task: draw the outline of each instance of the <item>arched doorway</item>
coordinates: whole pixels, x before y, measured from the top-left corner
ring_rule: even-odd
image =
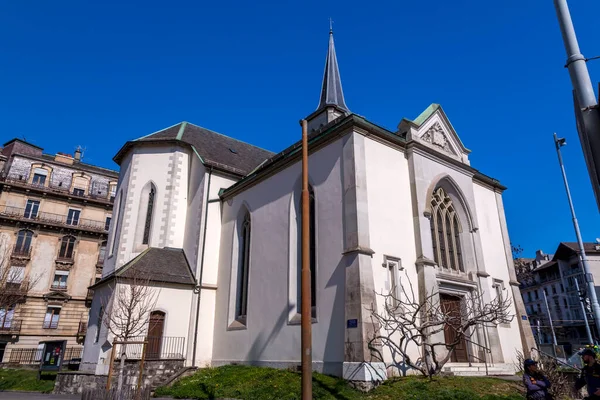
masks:
[[[149,326],[147,338],[148,342],[146,356],[149,359],[160,359],[165,318],[165,313],[161,311],[154,311],[150,313]]]

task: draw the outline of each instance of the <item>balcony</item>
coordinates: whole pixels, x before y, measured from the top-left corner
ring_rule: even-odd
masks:
[[[16,335],[20,333],[21,329],[22,321],[13,319],[14,320],[5,320],[3,324],[0,324],[0,335]]]
[[[49,321],[44,321],[43,324],[42,328],[45,329],[57,329],[58,327],[59,321],[57,320],[51,320]]]
[[[66,282],[64,283],[59,283],[55,284],[53,283],[50,288],[54,291],[59,291],[63,292],[67,291],[67,287]]]
[[[85,337],[87,333],[87,322],[80,321],[79,324],[77,333],[77,337]]]
[[[0,181],[4,182],[11,185],[39,191],[47,193],[52,193],[66,196],[74,198],[78,198],[112,204],[114,202],[114,198],[111,194],[107,185],[92,184],[87,194],[86,194],[80,190],[73,190],[78,188],[53,183],[52,179],[48,179],[44,184],[29,182],[29,176],[17,174],[8,174],[5,178],[0,177]]]
[[[91,307],[93,299],[94,294],[94,290],[90,289],[88,289],[87,294],[85,299],[85,303],[86,307]]]
[[[29,288],[29,282],[26,280],[22,280],[19,282],[11,282],[9,281],[5,283],[3,288],[0,288],[6,295],[11,296],[25,296]]]
[[[15,246],[12,251],[11,256],[13,258],[24,259],[28,260],[31,256],[31,246],[24,247],[26,246],[19,247]]]
[[[0,208],[0,216],[2,216],[23,221],[30,221],[39,223],[43,223],[60,227],[68,227],[85,230],[107,233],[106,222],[82,218],[69,220],[66,215],[56,214],[44,212],[32,213],[26,214],[24,208],[2,205]]]

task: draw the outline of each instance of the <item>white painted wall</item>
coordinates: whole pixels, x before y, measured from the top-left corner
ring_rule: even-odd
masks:
[[[121,290],[126,290],[127,284],[113,282],[99,287],[95,291],[88,324],[88,333],[85,340],[81,371],[94,371],[98,374],[106,374],[108,370],[108,365],[111,349],[106,346],[106,342],[112,343],[114,337],[106,327],[102,324],[98,342],[95,342],[96,332],[98,328],[100,307],[104,305],[106,310],[117,292]],[[163,284],[159,286],[154,286],[153,295],[157,300],[153,310],[159,310],[165,312],[165,319],[163,336],[170,337],[180,337],[187,338],[188,332],[189,309],[181,304],[190,304],[192,300],[192,291],[189,287],[170,284]],[[187,339],[184,346],[189,346]]]
[[[213,363],[233,361],[300,362],[300,325],[289,325],[288,278],[289,264],[289,215],[293,191],[301,175],[301,166],[298,162],[223,203],[221,241],[214,335]],[[317,241],[320,245],[317,258],[317,322],[313,324],[313,360],[317,362],[342,362],[344,354],[344,298],[345,270],[341,264],[343,247],[341,158],[342,154],[342,143],[339,139],[309,156],[309,175],[315,191],[317,227]],[[231,302],[235,297],[231,295],[230,277],[232,268],[233,240],[237,220],[244,207],[248,208],[252,217],[251,238],[251,253],[247,328],[243,330],[227,330],[232,317],[229,313]]]
[[[501,280],[505,288],[504,294],[512,299],[512,292],[509,283],[510,279],[506,255],[504,251],[504,244],[496,200],[496,195],[493,190],[478,184],[473,184],[473,189],[475,196],[476,209],[479,222],[479,234],[481,241],[486,270],[493,278]],[[516,355],[517,350],[522,352],[522,346],[517,319],[515,317],[508,328],[503,324],[499,325],[498,330],[505,363],[517,362]],[[495,291],[491,286],[492,280],[488,279],[489,286],[482,289],[491,293],[493,299],[497,296]],[[513,300],[511,307],[510,314],[517,315]]]
[[[411,198],[409,168],[404,152],[373,140],[365,140],[365,151],[368,194],[368,205],[371,248],[374,252],[372,265],[374,277],[375,291],[381,294],[386,294],[390,292],[391,288],[389,269],[383,266],[385,256],[400,258],[403,271],[398,271],[400,282],[406,285],[408,279],[413,283],[417,297],[418,280],[415,262],[417,258],[413,222],[413,210]],[[380,314],[385,308],[383,296],[377,296],[377,306]],[[389,349],[384,347],[385,363],[393,362]]]

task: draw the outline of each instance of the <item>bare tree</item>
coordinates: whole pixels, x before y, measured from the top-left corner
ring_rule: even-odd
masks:
[[[152,286],[150,276],[138,270],[129,270],[126,277],[116,277],[111,298],[108,302],[103,302],[102,306],[105,311],[102,316],[102,322],[117,340],[125,342],[130,341],[134,338],[146,334],[149,324],[151,311],[155,308],[159,292]],[[117,391],[121,392],[123,381],[124,362],[127,356],[127,343],[120,346],[120,369],[118,379]]]
[[[370,343],[373,357],[384,363],[384,358],[381,349],[389,350],[394,365],[401,370],[415,369],[425,376],[432,376],[440,373],[443,367],[450,359],[456,347],[464,341],[469,340],[478,328],[510,322],[513,317],[508,314],[511,304],[510,299],[497,298],[488,303],[484,303],[480,292],[473,291],[464,296],[458,308],[450,309],[440,299],[439,293],[424,294],[420,299],[416,296],[411,281],[407,279],[409,290],[402,286],[393,289],[387,294],[376,294],[384,300],[384,310],[380,313],[371,308],[372,317],[378,328]],[[446,343],[445,331],[449,333],[450,341]]]
[[[522,257],[523,251],[522,247],[518,245],[513,245],[511,242],[511,247],[514,266],[517,279],[521,284],[527,286],[535,283],[535,277],[533,271],[536,267],[531,259],[526,259]]]
[[[25,265],[21,265],[16,261],[11,261],[12,249],[8,235],[3,232],[0,236],[0,328],[8,328],[11,326],[15,308],[19,304],[24,302],[30,289],[38,282],[41,277],[40,275],[36,276],[29,274],[29,276],[25,276]]]

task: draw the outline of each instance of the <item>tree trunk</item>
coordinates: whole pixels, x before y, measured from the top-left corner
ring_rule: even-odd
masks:
[[[121,356],[120,365],[120,369],[118,377],[117,392],[117,398],[121,400],[121,393],[123,392],[122,387],[123,389],[123,379],[125,360],[126,354],[124,351]]]

